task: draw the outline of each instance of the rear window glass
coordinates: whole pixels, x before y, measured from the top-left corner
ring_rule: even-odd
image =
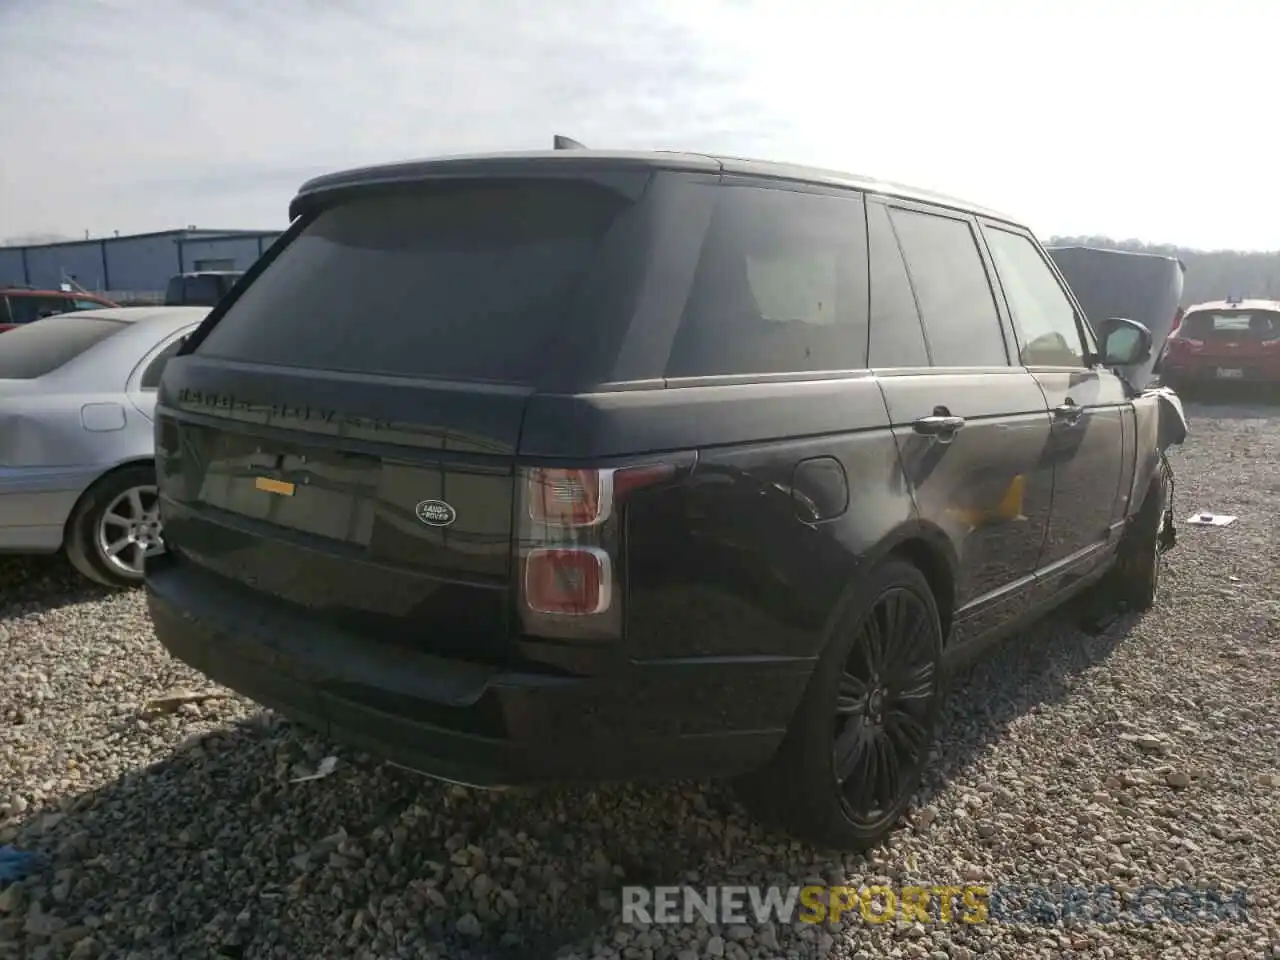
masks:
[[[1220,337],[1233,336],[1251,339],[1269,339],[1280,335],[1280,313],[1265,311],[1195,311],[1186,315],[1180,328],[1184,336],[1209,336]]]
[[[733,186],[720,188],[692,288],[666,371],[669,377],[851,370],[866,366],[868,295],[865,216],[861,196],[836,197],[775,189]]]
[[[106,319],[64,315],[26,324],[3,333],[0,343],[0,379],[33,379],[50,373],[74,359],[101,341],[125,328],[126,324]]]
[[[70,301],[66,298],[52,295],[32,294],[10,294],[9,298],[12,323],[26,324],[47,316],[62,314],[70,309]]]
[[[572,329],[569,321],[574,299],[609,228],[628,201],[615,193],[587,182],[549,181],[493,181],[441,187],[417,193],[363,197],[324,211],[289,244],[240,296],[197,348],[198,353],[232,359],[327,370],[526,384],[536,381],[545,352],[593,332]]]

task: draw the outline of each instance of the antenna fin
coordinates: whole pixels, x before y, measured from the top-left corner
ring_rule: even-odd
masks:
[[[581,142],[565,136],[556,134],[554,137],[554,150],[588,149]]]

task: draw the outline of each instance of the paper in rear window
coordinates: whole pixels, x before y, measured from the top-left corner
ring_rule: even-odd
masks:
[[[592,330],[573,330],[569,323],[575,295],[590,270],[605,233],[629,201],[604,187],[580,181],[484,181],[437,186],[413,192],[359,196],[321,212],[238,298],[205,337],[195,352],[212,357],[332,371],[528,384],[536,380],[542,357],[561,340],[593,336]]]
[[[56,316],[22,325],[3,333],[0,343],[0,379],[34,379],[52,372],[69,362],[108,337],[126,328],[127,324],[116,320],[69,315]]]
[[[1184,318],[1182,328],[1184,335],[1190,337],[1212,336],[1216,339],[1232,337],[1238,339],[1268,339],[1280,334],[1280,313],[1252,310],[1242,311],[1193,311]]]

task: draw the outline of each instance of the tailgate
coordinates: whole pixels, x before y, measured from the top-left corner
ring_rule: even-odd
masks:
[[[179,559],[270,596],[301,612],[323,614],[326,620],[369,639],[478,660],[501,660],[507,647],[515,452],[529,389],[345,374],[234,363],[194,355],[175,358],[166,369],[164,393],[157,408],[157,455],[167,540]]]

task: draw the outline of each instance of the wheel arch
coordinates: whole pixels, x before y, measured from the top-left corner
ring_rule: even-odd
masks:
[[[952,542],[943,530],[934,524],[919,520],[911,520],[896,527],[883,537],[877,545],[865,554],[854,577],[842,593],[831,615],[830,623],[832,628],[856,594],[862,574],[891,559],[898,559],[914,565],[926,579],[933,594],[945,643],[949,635],[954,616],[958,565],[958,558]]]
[[[78,516],[85,501],[102,482],[106,478],[113,476],[127,469],[141,467],[154,469],[155,462],[153,457],[136,457],[122,461],[103,471],[92,480],[79,495],[64,521],[62,538],[64,549],[70,535],[73,524]]]

